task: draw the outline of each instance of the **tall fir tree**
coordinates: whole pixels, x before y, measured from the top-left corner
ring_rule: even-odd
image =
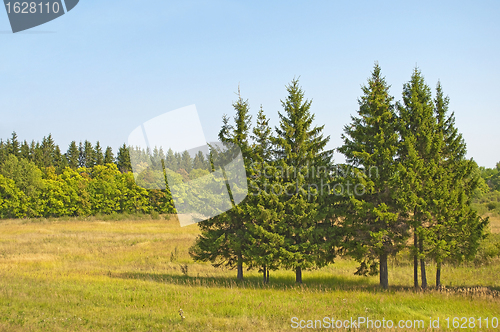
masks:
[[[8,155],[8,148],[6,142],[3,141],[3,139],[0,139],[0,165],[2,165],[7,157]]]
[[[175,163],[176,167],[175,171],[179,171],[181,169],[182,163],[182,156],[180,152],[175,152],[174,155]]]
[[[40,165],[43,161],[43,155],[40,143],[33,140],[30,145],[30,153],[32,157],[31,160],[33,162],[37,165]]]
[[[385,290],[389,287],[388,270],[388,257],[395,254],[404,248],[408,235],[406,224],[400,216],[395,196],[397,189],[396,173],[397,167],[394,161],[396,156],[399,138],[396,131],[397,119],[394,109],[393,97],[389,93],[389,87],[381,73],[381,68],[377,63],[367,84],[362,87],[363,94],[358,101],[359,105],[358,117],[351,117],[351,124],[345,126],[343,135],[344,145],[338,150],[344,154],[349,165],[354,166],[353,171],[348,173],[343,185],[351,184],[351,190],[346,191],[347,198],[343,211],[343,225],[348,239],[343,245],[347,252],[361,263],[357,273],[365,274],[369,271],[375,272],[379,268],[380,284]]]
[[[55,144],[54,153],[54,166],[57,174],[61,174],[63,170],[67,167],[68,167],[68,162],[64,155],[62,154],[59,146]]]
[[[427,285],[424,244],[425,239],[430,223],[432,206],[429,204],[436,195],[437,184],[434,177],[439,169],[437,161],[442,148],[442,139],[437,130],[437,122],[434,116],[434,106],[430,88],[425,82],[419,69],[415,68],[410,81],[403,86],[403,104],[398,104],[399,122],[398,128],[401,140],[399,155],[400,192],[398,196],[401,205],[407,216],[413,232],[414,283],[414,287],[418,289],[418,265],[420,260],[421,287],[425,289]]]
[[[91,142],[87,140],[85,140],[83,147],[84,166],[85,168],[89,169],[93,168],[96,164],[96,157],[94,147],[93,147]]]
[[[320,236],[321,224],[324,218],[320,196],[320,182],[315,170],[330,167],[333,150],[324,150],[330,136],[324,137],[322,133],[324,126],[313,126],[314,116],[310,111],[311,101],[304,99],[304,93],[300,87],[298,79],[294,79],[287,87],[288,96],[282,103],[284,113],[278,112],[280,121],[279,126],[275,128],[276,135],[273,139],[276,157],[276,166],[282,170],[281,177],[283,192],[280,196],[280,203],[284,205],[284,213],[278,227],[280,234],[286,239],[282,248],[282,262],[285,267],[295,270],[297,283],[302,283],[302,270],[324,265],[328,262],[320,260],[321,242],[325,236]]]
[[[30,146],[26,140],[24,140],[20,148],[20,157],[21,157],[27,160],[31,160]]]
[[[65,155],[68,162],[68,166],[74,170],[76,170],[79,166],[80,152],[77,145],[75,141],[72,141],[69,146],[67,151]]]
[[[175,171],[178,169],[177,158],[176,160],[175,154],[171,148],[167,151],[165,167],[170,170]]]
[[[441,288],[441,268],[444,261],[460,262],[471,258],[475,255],[479,242],[483,238],[487,220],[480,217],[471,207],[472,198],[479,185],[479,175],[475,172],[476,166],[473,160],[466,160],[466,145],[464,140],[455,125],[455,117],[453,113],[448,115],[449,98],[444,96],[440,82],[438,82],[434,102],[435,107],[434,114],[436,118],[436,137],[442,141],[439,147],[439,152],[435,154],[437,169],[434,173],[435,195],[429,203],[431,217],[426,232],[424,244],[427,248],[428,256],[436,261],[436,288]]]
[[[209,170],[207,169],[209,169],[207,161],[203,152],[204,151],[198,151],[194,158],[193,159],[193,169]]]
[[[104,162],[105,165],[114,163],[115,160],[113,152],[111,147],[108,146],[105,151],[104,158],[103,162]]]
[[[85,167],[86,162],[85,160],[84,147],[82,142],[80,141],[78,146],[79,154],[78,163],[78,167]]]
[[[193,162],[191,157],[188,151],[184,151],[181,156],[181,161],[180,168],[184,169],[187,173],[190,173],[193,168]]]
[[[102,148],[99,141],[97,141],[94,150],[94,155],[95,165],[104,165],[104,157],[103,153]]]
[[[125,144],[123,144],[119,149],[116,160],[118,168],[122,173],[131,172],[132,172],[132,168],[129,150]]]
[[[231,209],[215,217],[203,221],[198,224],[200,228],[201,233],[190,252],[192,257],[196,260],[201,261],[210,261],[216,266],[223,265],[237,269],[237,278],[243,281],[243,268],[244,264],[251,265],[251,258],[245,255],[249,246],[248,235],[248,228],[249,216],[247,212],[247,198]],[[238,93],[238,100],[232,105],[236,113],[234,120],[235,126],[230,125],[228,117],[224,115],[222,128],[219,134],[219,138],[222,143],[234,144],[240,147],[246,169],[249,169],[250,159],[250,145],[249,141],[250,137],[251,116],[249,114],[249,110],[248,101],[242,99],[241,95]]]
[[[273,165],[273,147],[271,142],[272,130],[269,124],[269,120],[261,107],[258,113],[256,125],[253,130],[253,143],[251,156],[252,164],[247,174],[249,183],[249,191],[247,201],[247,211],[250,221],[247,226],[250,245],[246,249],[246,256],[251,257],[250,266],[259,268],[263,275],[263,283],[269,283],[270,271],[278,269],[281,265],[281,248],[284,244],[285,238],[278,230],[279,221],[284,211],[278,195],[273,194],[272,189],[281,185],[280,179],[277,168]]]
[[[40,167],[46,167],[55,166],[59,163],[60,159],[60,155],[56,155],[55,147],[56,149],[55,143],[50,133],[47,137],[43,137],[42,142],[40,146],[41,153],[40,158],[36,160],[37,166]]]
[[[17,157],[19,157],[20,151],[20,146],[17,133],[14,131],[13,133],[12,131],[11,139],[9,140],[7,140],[7,147],[8,153],[13,155]]]

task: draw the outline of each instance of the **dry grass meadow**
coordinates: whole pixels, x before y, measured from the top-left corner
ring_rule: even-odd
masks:
[[[240,282],[235,281],[235,271],[215,268],[208,264],[193,263],[187,252],[199,232],[196,225],[181,228],[175,218],[161,217],[157,220],[142,218],[131,218],[124,220],[110,218],[41,220],[0,220],[0,331],[277,331],[298,330],[291,327],[291,319],[315,320],[330,317],[337,319],[364,317],[397,321],[402,320],[424,320],[425,328],[404,329],[418,331],[430,330],[428,325],[429,317],[440,318],[440,328],[447,331],[445,319],[478,317],[500,320],[500,264],[497,260],[486,266],[445,266],[442,279],[447,288],[443,291],[416,291],[412,289],[412,269],[404,255],[390,263],[390,291],[383,291],[377,285],[377,277],[354,277],[355,263],[347,259],[338,259],[336,263],[319,270],[304,272],[304,285],[295,285],[293,271],[272,271],[270,284],[264,286],[257,271],[245,271],[246,281]],[[492,230],[500,233],[500,219],[492,219]],[[500,331],[500,328],[472,327],[467,330]],[[432,286],[435,269],[431,264],[428,273]],[[178,314],[182,308],[184,319]]]

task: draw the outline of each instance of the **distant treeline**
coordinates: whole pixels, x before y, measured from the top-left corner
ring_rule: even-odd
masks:
[[[80,216],[121,213],[153,213],[166,214],[175,213],[171,195],[164,183],[156,189],[144,189],[136,185],[132,171],[130,153],[144,155],[145,151],[128,147],[124,144],[115,156],[110,146],[103,150],[99,142],[94,145],[88,141],[77,143],[71,142],[66,152],[62,153],[60,148],[54,141],[51,135],[43,138],[42,142],[20,143],[15,131],[7,141],[0,140],[0,218]],[[166,167],[189,180],[189,176],[199,176],[200,172],[195,169],[208,170],[209,165],[202,152],[193,158],[187,152],[180,154],[169,150],[165,156],[162,151],[155,149],[154,154],[166,160]]]

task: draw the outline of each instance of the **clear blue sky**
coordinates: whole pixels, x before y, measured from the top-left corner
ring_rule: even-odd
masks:
[[[275,126],[281,100],[286,96],[285,85],[298,75],[307,97],[313,99],[312,109],[318,124],[325,124],[325,132],[331,136],[331,148],[341,145],[340,135],[351,114],[355,114],[361,86],[369,76],[375,61],[379,61],[394,96],[400,101],[403,82],[408,81],[415,65],[420,68],[428,84],[434,88],[439,78],[451,101],[451,109],[456,112],[457,124],[466,139],[469,153],[481,166],[493,167],[500,159],[500,79],[500,1],[244,1],[204,1],[82,0],[75,9],[58,19],[23,33],[12,34],[5,10],[0,10],[0,135],[5,140],[15,130],[22,140],[38,140],[50,133],[64,151],[71,140],[88,140],[116,148],[127,140],[129,133],[140,124],[163,113],[196,103],[207,139],[216,139],[223,113],[233,115],[232,104],[239,83],[243,97],[249,99],[252,113],[256,114],[261,103]]]

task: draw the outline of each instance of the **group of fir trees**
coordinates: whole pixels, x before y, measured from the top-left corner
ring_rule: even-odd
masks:
[[[395,101],[377,63],[367,84],[363,86],[357,114],[344,129],[343,144],[338,150],[346,156],[347,165],[333,165],[332,152],[326,148],[329,138],[323,136],[323,126],[315,126],[310,101],[306,99],[296,79],[287,86],[288,97],[282,101],[283,111],[278,113],[279,125],[272,130],[261,106],[254,129],[252,128],[248,102],[240,97],[233,105],[236,113],[233,124],[225,115],[219,137],[222,142],[230,142],[241,147],[248,179],[249,193],[243,202],[223,214],[199,223],[201,233],[190,252],[194,259],[237,269],[237,277],[242,280],[244,268],[258,268],[267,283],[270,270],[281,268],[295,270],[297,282],[302,282],[302,271],[331,263],[339,252],[349,255],[360,263],[357,274],[379,274],[381,287],[389,287],[388,259],[407,247],[413,255],[415,288],[419,286],[419,267],[422,288],[427,288],[426,263],[432,261],[437,264],[436,287],[441,286],[441,269],[444,262],[459,263],[473,258],[487,224],[471,207],[471,201],[479,185],[479,173],[475,162],[466,158],[466,145],[455,125],[454,114],[448,111],[449,101],[438,82],[434,99],[419,70],[415,69],[409,82],[404,85],[402,102]],[[332,170],[340,166],[350,170],[340,175]]]
[[[427,288],[426,261],[433,260],[437,265],[436,286],[441,287],[441,264],[446,261],[460,262],[472,258],[483,235],[487,221],[480,218],[471,207],[471,201],[478,185],[477,166],[474,161],[466,159],[466,144],[455,126],[454,114],[448,114],[449,99],[443,95],[442,88],[438,82],[434,99],[419,70],[415,69],[409,82],[403,85],[403,103],[394,103],[387,84],[381,74],[380,66],[376,65],[359,101],[358,117],[352,117],[352,123],[345,127],[344,145],[338,150],[346,155],[347,162],[356,167],[354,172],[343,180],[362,184],[366,190],[363,194],[348,196],[339,204],[344,218],[343,226],[348,239],[346,249],[361,263],[358,273],[362,274],[379,271],[381,286],[388,288],[387,256],[395,254],[407,245],[410,237],[414,268],[414,286],[419,287],[418,273],[420,264],[421,287]]]
[[[120,155],[125,155],[128,163],[124,168],[132,170],[135,167],[140,171],[142,163],[146,168],[146,165],[152,162],[161,164],[162,159],[165,168],[175,172],[187,173],[188,174],[197,169],[206,170],[210,170],[209,156],[206,156],[202,151],[198,151],[193,158],[188,151],[179,152],[175,152],[171,149],[168,150],[166,154],[161,147],[154,147],[152,151],[138,147],[129,147],[121,146],[120,151],[123,149],[128,149],[128,152],[120,153]],[[134,160],[134,167],[130,164],[130,160]]]
[[[20,143],[17,135],[14,131],[11,137],[5,141],[0,140],[0,166],[11,155],[33,162],[38,168],[54,167],[59,175],[67,166],[74,170],[80,167],[92,168],[97,165],[104,165],[113,163],[117,163],[120,169],[122,165],[120,161],[124,159],[123,153],[127,152],[121,147],[116,159],[115,158],[111,147],[108,146],[104,151],[99,142],[94,145],[89,141],[81,142],[78,145],[74,140],[70,143],[66,153],[62,153],[60,147],[56,144],[50,134],[39,142],[32,141],[30,144],[26,140]]]
[[[297,282],[302,282],[302,270],[322,266],[330,262],[335,252],[331,233],[334,229],[332,219],[326,218],[327,210],[320,193],[321,179],[321,169],[325,181],[327,170],[332,162],[332,151],[324,149],[330,137],[323,137],[323,126],[318,127],[313,124],[314,116],[310,111],[311,101],[306,100],[297,80],[293,80],[287,87],[288,96],[282,103],[284,109],[283,113],[279,113],[280,123],[273,133],[268,120],[261,108],[258,114],[256,126],[252,129],[248,102],[240,97],[233,105],[236,113],[233,125],[226,115],[223,119],[223,126],[219,134],[220,141],[236,144],[241,148],[248,179],[249,192],[244,201],[223,214],[199,223],[201,233],[190,253],[195,260],[212,262],[216,266],[222,265],[237,269],[237,277],[243,280],[243,268],[257,268],[262,272],[265,283],[269,280],[269,271],[283,267],[295,270]],[[317,174],[311,174],[311,169],[315,169]]]

